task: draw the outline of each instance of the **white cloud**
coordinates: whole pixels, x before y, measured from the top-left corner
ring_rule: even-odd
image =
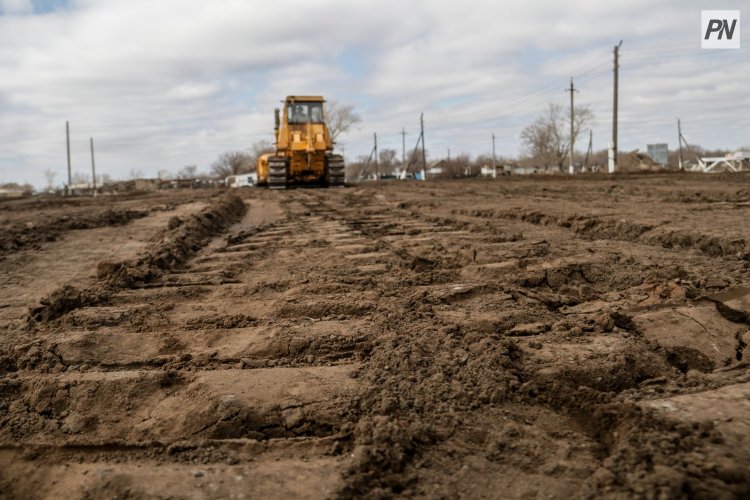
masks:
[[[0,0],[0,14],[16,15],[19,14],[28,14],[33,12],[33,5],[31,0]]]

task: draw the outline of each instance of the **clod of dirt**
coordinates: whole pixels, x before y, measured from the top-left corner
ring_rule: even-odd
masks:
[[[414,479],[403,474],[404,468],[414,455],[418,447],[434,441],[433,433],[420,424],[397,420],[384,416],[360,419],[353,434],[358,445],[353,450],[353,462],[348,472],[346,485],[339,493],[342,498],[360,497],[364,494],[371,498],[386,497],[400,493]]]
[[[29,315],[32,320],[41,322],[45,322],[53,320],[76,308],[91,306],[105,302],[111,295],[111,291],[104,288],[100,288],[81,290],[69,285],[64,285],[63,287],[55,291],[40,301],[40,306],[31,309]]]
[[[737,287],[712,296],[706,297],[715,303],[717,309],[723,317],[732,322],[750,324],[750,287]]]
[[[97,279],[102,280],[108,279],[117,272],[118,272],[123,265],[121,262],[114,262],[106,260],[102,260],[97,263],[96,273]]]
[[[168,224],[168,229],[171,230],[175,229],[180,226],[183,222],[183,220],[177,216],[174,216],[169,219]]]
[[[550,325],[546,323],[540,322],[532,323],[520,324],[513,327],[508,333],[509,336],[528,336],[537,335],[541,334],[550,330]]]
[[[613,311],[610,315],[615,327],[631,332],[638,332],[638,329],[631,316],[621,311]]]

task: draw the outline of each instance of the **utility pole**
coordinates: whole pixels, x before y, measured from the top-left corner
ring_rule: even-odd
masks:
[[[405,137],[406,133],[404,127],[402,127],[401,136],[402,134],[402,169],[405,169],[406,162],[405,161]]]
[[[615,173],[617,162],[618,140],[618,87],[619,65],[619,49],[622,44],[622,40],[614,48],[614,78],[613,101],[613,116],[612,139],[610,150],[609,173]]]
[[[496,137],[493,131],[492,138],[492,154],[493,178],[497,178],[497,174],[496,155],[495,152],[495,141]]]
[[[421,131],[420,135],[422,143],[422,150],[423,172],[423,180],[426,180],[426,157],[425,146],[424,123],[424,113],[421,113],[420,118],[420,127]]]
[[[377,135],[378,134],[374,133],[374,156],[375,166],[376,180],[379,180],[379,173],[378,154],[377,139]]]
[[[410,157],[409,166],[416,157],[418,149],[421,142],[422,170],[422,180],[426,180],[426,158],[424,130],[424,112],[420,116],[420,133]]]
[[[584,166],[588,166],[589,159],[593,156],[593,147],[592,149],[593,141],[593,134],[591,129],[589,129],[590,134],[588,146],[586,156],[584,160]]]
[[[374,147],[370,152],[364,166],[360,172],[359,178],[366,178],[367,175],[369,175],[369,166],[374,154],[375,160],[375,180],[378,181],[379,177],[377,153],[377,135],[378,134],[374,133]]]
[[[66,121],[66,133],[67,155],[67,166],[68,180],[67,185],[65,191],[66,196],[71,194],[71,163],[70,144],[69,123],[70,122]]]
[[[678,118],[678,129],[680,149],[680,164],[682,161],[681,156],[682,152],[682,148],[683,144],[687,152],[692,154],[695,158],[699,166],[705,170],[705,163],[695,153],[693,149],[687,141],[681,131],[681,122]]]
[[[682,170],[683,166],[682,153],[682,139],[683,141],[681,130],[681,122],[679,118],[677,118],[678,134],[678,143],[679,147],[678,158],[678,165],[680,170]]]
[[[96,175],[95,166],[94,147],[94,143],[93,138],[90,138],[91,159],[92,165],[93,192],[93,196],[96,197],[97,193]]]
[[[571,76],[569,89],[566,90],[570,92],[570,140],[569,163],[569,174],[575,174],[574,165],[574,145],[575,141],[574,130],[574,92],[579,91],[574,88],[573,79]]]

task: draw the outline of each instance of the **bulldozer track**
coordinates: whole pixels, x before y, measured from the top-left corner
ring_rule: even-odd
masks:
[[[329,180],[329,185],[332,187],[341,187],[345,185],[345,165],[343,156],[339,155],[329,155],[326,159],[328,164]]]
[[[75,308],[55,320],[26,326],[12,317],[5,323],[14,341],[3,346],[6,374],[0,386],[4,404],[0,428],[0,484],[9,497],[63,495],[167,497],[201,491],[209,497],[358,497],[370,494],[479,497],[503,490],[512,499],[547,493],[556,498],[608,494],[636,495],[640,487],[672,493],[713,475],[710,468],[683,465],[693,456],[745,464],[746,455],[722,444],[737,434],[727,422],[706,427],[697,409],[676,420],[662,409],[706,392],[726,399],[727,415],[740,420],[747,369],[711,371],[731,361],[748,326],[727,320],[713,302],[691,301],[711,289],[696,279],[720,269],[728,281],[741,282],[749,277],[743,256],[723,257],[701,249],[657,247],[649,230],[632,231],[634,226],[664,229],[663,220],[608,224],[600,209],[597,238],[562,222],[568,196],[584,197],[592,192],[584,182],[578,193],[551,196],[535,185],[511,184],[499,193],[482,184],[438,184],[428,188],[414,184],[340,190],[253,191],[244,194],[248,213],[223,234],[195,251],[183,264],[116,291],[105,302]],[[508,216],[528,193],[535,194],[534,210],[554,218]],[[658,475],[643,465],[643,455],[684,479],[665,486]],[[694,337],[667,338],[661,325],[678,321]],[[734,495],[750,484],[743,477],[717,486]],[[715,300],[739,309],[738,293]],[[691,231],[711,230],[697,214]],[[708,332],[714,336],[710,348],[699,339]],[[624,205],[616,221],[630,217]],[[21,474],[29,480],[12,483]]]
[[[272,157],[268,159],[269,180],[268,180],[270,189],[285,189],[287,186],[287,166],[286,159],[282,158]]]

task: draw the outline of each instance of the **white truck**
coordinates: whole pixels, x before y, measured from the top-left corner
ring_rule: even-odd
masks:
[[[251,173],[239,174],[229,176],[225,178],[225,183],[226,187],[238,188],[243,187],[254,187],[257,183],[257,174],[254,172]]]

